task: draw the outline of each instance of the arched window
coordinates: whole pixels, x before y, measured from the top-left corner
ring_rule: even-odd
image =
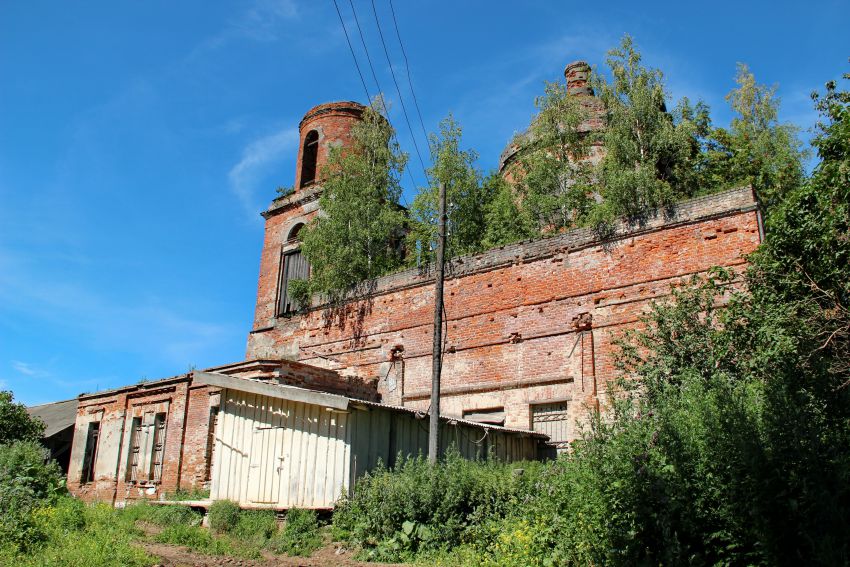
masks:
[[[309,265],[299,249],[295,248],[287,251],[282,251],[280,269],[280,287],[278,311],[278,315],[288,315],[299,310],[301,306],[293,295],[291,282],[295,280],[307,280],[309,276]],[[286,248],[299,242],[299,234],[305,223],[298,223],[289,231],[285,245]]]
[[[306,135],[302,152],[302,167],[300,181],[300,187],[305,187],[315,182],[316,177],[318,146],[318,142],[319,136],[317,130],[312,130]]]

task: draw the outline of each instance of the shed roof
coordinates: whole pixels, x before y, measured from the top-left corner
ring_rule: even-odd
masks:
[[[425,412],[412,408],[386,404],[315,391],[288,385],[279,384],[272,381],[230,376],[222,374],[206,372],[195,372],[195,380],[211,385],[234,390],[249,392],[281,399],[313,404],[343,410],[360,405],[384,409],[392,411],[424,416]],[[441,415],[440,419],[451,424],[461,424],[482,429],[500,431],[531,436],[542,439],[548,439],[548,435],[538,432],[471,421],[447,415]]]
[[[76,419],[78,403],[77,399],[67,400],[33,406],[27,408],[28,413],[32,416],[40,418],[46,425],[44,433],[44,437],[50,437],[69,427],[73,427]]]

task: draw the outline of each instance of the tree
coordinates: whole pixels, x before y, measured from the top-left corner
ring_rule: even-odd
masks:
[[[352,142],[350,147],[332,149],[323,176],[323,190],[320,200],[321,214],[302,231],[302,251],[311,264],[311,277],[303,292],[323,294],[332,302],[363,293],[372,280],[401,266],[403,229],[405,225],[405,216],[399,202],[401,188],[399,180],[407,161],[407,155],[401,152],[391,126],[382,113],[382,106],[377,102],[364,110],[362,120],[352,128]]]
[[[408,236],[409,259],[412,263],[433,261],[437,239],[439,184],[445,184],[447,199],[447,258],[481,251],[486,228],[485,218],[487,205],[491,199],[490,187],[482,184],[481,174],[474,164],[478,157],[475,151],[461,149],[462,129],[450,115],[441,122],[439,135],[432,135],[430,141],[434,164],[429,170],[429,187],[418,193],[411,207],[411,230]]]
[[[665,92],[662,73],[658,70],[645,67],[629,36],[625,36],[619,48],[609,51],[607,61],[612,77],[610,84],[595,74],[594,85],[605,107],[606,124],[604,134],[605,155],[597,172],[601,201],[592,214],[594,223],[605,222],[620,216],[637,217],[695,192],[692,173],[695,148],[694,142],[696,126],[687,112],[679,112],[679,121],[667,112],[667,96]]]
[[[518,203],[518,199],[512,187],[499,173],[495,172],[486,178],[484,183],[492,197],[486,209],[486,228],[483,243],[485,249],[539,236],[539,232],[527,210]]]
[[[13,393],[9,391],[0,391],[0,445],[10,444],[19,441],[33,441],[37,442],[41,440],[45,425],[40,419],[31,417],[23,404],[13,402]]]
[[[593,204],[592,167],[589,160],[591,138],[594,134],[583,127],[590,115],[581,98],[569,94],[565,85],[558,83],[546,83],[544,95],[534,101],[539,113],[533,118],[529,131],[513,142],[520,146],[518,161],[513,169],[515,180],[514,187],[515,197],[524,211],[527,222],[531,223],[538,234],[556,232],[581,224]]]
[[[797,137],[798,128],[792,125],[779,123],[778,117],[780,100],[776,95],[776,87],[769,87],[757,83],[754,75],[745,64],[739,63],[737,67],[736,82],[738,87],[730,92],[726,98],[735,114],[728,129],[717,127],[711,132],[703,157],[702,177],[701,181],[704,186],[721,189],[733,186],[752,185],[760,201],[768,212],[788,194],[802,183],[804,175],[802,164],[807,155]]]

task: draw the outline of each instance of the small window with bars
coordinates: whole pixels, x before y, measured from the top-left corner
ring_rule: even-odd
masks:
[[[94,481],[95,477],[95,466],[97,458],[97,452],[100,430],[100,421],[91,421],[88,425],[85,448],[82,466],[81,483],[89,483]]]
[[[156,413],[153,424],[153,431],[152,448],[150,464],[149,480],[153,482],[157,482],[161,481],[164,452],[166,421],[166,413]]]

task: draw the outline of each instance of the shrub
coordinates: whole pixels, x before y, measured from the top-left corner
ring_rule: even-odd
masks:
[[[507,464],[493,461],[481,462],[468,461],[452,451],[439,466],[432,466],[422,457],[404,460],[392,471],[380,468],[359,480],[350,499],[343,499],[333,517],[334,536],[371,550],[370,557],[390,560],[403,558],[420,551],[430,551],[459,544],[477,530],[484,519],[504,517],[516,506],[522,506],[532,498],[543,466],[539,463]],[[524,474],[515,474],[516,469],[522,469]]]
[[[285,553],[291,556],[309,556],[323,544],[317,515],[314,510],[293,509],[288,510],[284,527],[278,532],[269,544],[269,548],[276,553]]]
[[[0,541],[2,546],[14,550],[25,550],[41,542],[46,536],[33,515],[38,508],[54,501],[65,490],[63,477],[59,468],[54,462],[48,461],[47,450],[34,441],[21,441],[6,445],[0,445]]]
[[[212,555],[229,555],[233,554],[235,550],[228,540],[216,537],[208,530],[204,528],[182,524],[178,524],[167,527],[153,538],[158,542],[184,546],[201,553]]]
[[[211,505],[208,512],[208,519],[210,528],[216,532],[227,533],[233,530],[237,525],[239,521],[240,511],[239,505],[233,501],[225,500],[218,500]]]
[[[233,537],[246,544],[260,548],[264,547],[269,539],[274,535],[277,530],[277,524],[274,512],[267,510],[244,510],[239,513],[237,522],[231,533]]]
[[[201,514],[191,509],[190,507],[181,505],[165,505],[151,504],[143,501],[139,503],[128,506],[123,510],[122,517],[129,522],[143,521],[165,527],[173,525],[182,525],[197,526],[201,524],[203,518]]]

